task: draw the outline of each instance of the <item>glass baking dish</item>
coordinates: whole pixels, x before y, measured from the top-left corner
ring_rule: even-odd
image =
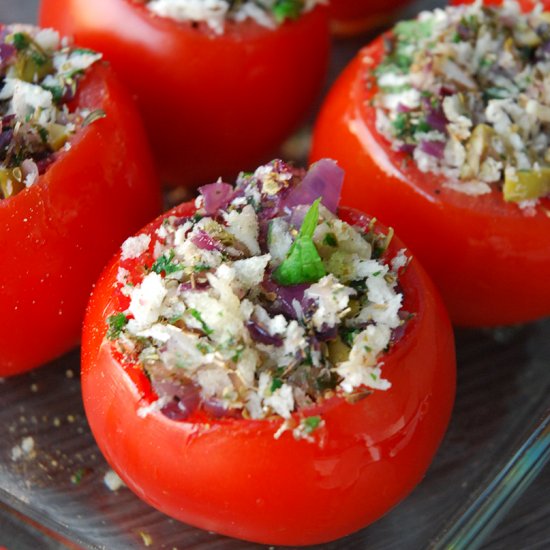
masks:
[[[434,462],[424,480],[410,496],[376,524],[344,539],[318,547],[324,549],[365,548],[373,549],[414,548],[478,548],[493,531],[505,514],[542,469],[550,454],[550,433],[548,411],[550,407],[550,319],[523,326],[496,330],[460,330],[456,331],[458,360],[458,392],[451,425]],[[78,350],[34,372],[0,382],[0,423],[3,435],[0,446],[0,544],[12,548],[93,548],[120,549],[142,548],[253,549],[262,546],[234,540],[196,529],[170,519],[139,501],[127,488],[108,488],[104,480],[111,475],[90,434],[80,399]],[[19,2],[9,0],[0,7],[0,20],[33,21],[36,1]],[[369,36],[336,44],[331,74],[331,80]],[[512,547],[524,547],[521,541],[532,541],[534,547],[550,540],[550,527],[530,538],[512,532]],[[539,517],[550,516],[550,502],[543,498]],[[412,9],[442,5],[441,1],[420,1]]]
[[[450,428],[427,476],[413,494],[377,523],[347,538],[322,546],[327,549],[368,547],[374,549],[399,548],[475,548],[489,533],[546,462],[550,446],[550,432],[546,411],[549,405],[548,362],[550,355],[550,319],[521,327],[489,331],[457,331],[458,367],[458,394]],[[62,544],[72,543],[87,548],[165,548],[246,549],[260,546],[230,539],[195,529],[172,520],[142,503],[127,488],[109,489],[103,479],[109,469],[100,454],[89,431],[81,404],[78,372],[79,352],[74,352],[38,371],[3,381],[0,385],[0,422],[4,431],[0,453],[0,501]]]

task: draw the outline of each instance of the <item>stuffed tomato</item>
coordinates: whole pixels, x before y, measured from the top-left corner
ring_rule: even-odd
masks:
[[[42,0],[40,21],[73,36],[77,42],[102,52],[137,98],[161,176],[168,183],[190,185],[212,181],[221,175],[234,177],[240,169],[252,169],[261,161],[271,158],[280,144],[306,115],[321,88],[328,63],[329,38],[327,9],[318,2],[231,2],[223,0],[207,5],[156,0],[139,2],[127,0]]]
[[[0,291],[0,376],[12,375],[40,365],[67,351],[79,341],[83,315],[92,285],[107,260],[127,235],[160,211],[160,193],[142,128],[130,98],[96,52],[62,46],[56,31],[17,25],[0,27],[0,223],[2,227],[0,238],[0,269],[2,273]],[[30,320],[39,321],[39,330],[27,330]]]
[[[126,241],[97,284],[88,309],[83,334],[82,383],[85,410],[95,439],[110,465],[140,498],[167,514],[192,525],[226,535],[267,544],[302,545],[334,540],[372,523],[407,495],[423,477],[446,429],[454,398],[455,378],[454,343],[448,317],[430,280],[393,233],[355,209],[336,210],[343,172],[333,161],[321,160],[304,173],[278,160],[239,177],[236,188],[221,182],[202,187],[198,201],[176,207]]]
[[[390,0],[380,4],[374,3],[370,0],[330,0],[329,7],[329,13],[331,21],[331,28],[336,35],[344,36],[364,32],[372,29],[379,28],[395,18],[397,12],[411,2],[408,0]]]
[[[408,237],[406,241],[434,279],[456,324],[468,326],[487,326],[528,321],[550,313],[550,295],[545,288],[550,272],[550,155],[550,85],[547,68],[550,61],[549,13],[539,8],[523,13],[520,5],[510,1],[503,6],[459,6],[421,14],[416,20],[399,23],[392,31],[361,51],[336,83],[321,111],[314,133],[312,157],[333,156],[347,169],[347,183],[343,191],[343,203],[367,209]]]

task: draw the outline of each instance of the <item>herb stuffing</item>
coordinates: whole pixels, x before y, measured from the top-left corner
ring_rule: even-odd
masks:
[[[178,21],[189,21],[195,23],[205,23],[215,34],[223,34],[226,21],[241,22],[250,19],[267,28],[275,28],[286,21],[298,19],[302,14],[312,10],[319,4],[328,4],[327,0],[134,0],[140,3],[145,3],[148,9],[156,15],[171,18]]]
[[[463,193],[478,195],[489,193],[494,187],[502,189],[505,199],[526,208],[536,206],[537,200],[550,194],[550,14],[538,3],[531,12],[523,13],[517,1],[504,0],[502,7],[484,6],[482,2],[421,13],[416,20],[400,22],[385,38],[385,56],[375,71],[378,92],[374,99],[377,115],[377,129],[392,143],[394,148],[412,156],[421,171],[445,175],[448,180],[446,186]]]
[[[365,230],[340,220],[335,214],[344,172],[331,160],[320,160],[306,173],[277,160],[249,174],[240,174],[235,188],[221,181],[202,187],[196,203],[197,213],[189,218],[167,217],[153,233],[130,238],[123,244],[117,286],[129,305],[127,309],[109,316],[107,336],[127,359],[144,369],[159,399],[151,405],[173,419],[185,419],[198,410],[217,417],[230,416],[258,419],[275,416],[289,420],[291,415],[338,393],[353,399],[374,390],[387,390],[391,384],[383,377],[381,358],[395,339],[395,330],[403,326],[402,295],[398,290],[398,276],[409,260],[402,250],[391,259],[386,251],[390,236],[375,232],[372,225]],[[324,422],[318,416],[304,418],[294,428],[294,434],[307,438]]]
[[[105,115],[102,111],[89,112],[84,110],[70,111],[68,104],[76,95],[79,80],[88,67],[101,58],[101,54],[85,49],[73,49],[61,43],[58,33],[51,29],[39,29],[31,26],[13,25],[0,28],[0,199],[8,198],[34,184],[55,158],[56,151],[69,146],[68,140],[80,128]]]

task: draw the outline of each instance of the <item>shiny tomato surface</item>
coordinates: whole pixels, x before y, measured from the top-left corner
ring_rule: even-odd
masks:
[[[126,362],[105,337],[107,316],[127,309],[128,299],[114,289],[120,259],[117,255],[104,272],[95,289],[87,313],[83,335],[82,384],[85,409],[94,436],[107,461],[139,497],[166,514],[197,527],[238,538],[270,544],[301,545],[324,542],[344,536],[376,520],[407,495],[424,476],[446,428],[453,403],[455,384],[455,365],[453,337],[448,317],[434,287],[415,259],[400,277],[400,286],[405,295],[404,310],[415,313],[401,337],[383,358],[383,374],[392,384],[390,391],[377,391],[353,404],[337,396],[300,414],[321,415],[327,425],[315,432],[315,442],[294,438],[291,432],[284,432],[277,440],[274,436],[283,420],[215,419],[198,414],[184,421],[173,421],[157,411],[140,416],[138,411],[155,399],[150,383],[139,366]],[[151,234],[170,213],[185,217],[195,212],[193,203],[181,205],[143,230]],[[356,211],[344,210],[342,218],[366,227],[370,219]],[[396,239],[387,253],[390,259],[403,245]],[[135,265],[135,271],[143,269],[143,257]]]
[[[341,36],[359,33],[385,25],[388,21],[392,20],[402,8],[411,3],[411,0],[388,0],[378,3],[371,0],[331,0],[329,6],[329,10],[331,21],[331,26],[334,33]]]
[[[396,152],[375,128],[375,110],[369,103],[377,90],[371,73],[383,56],[383,37],[362,50],[345,70],[331,91],[323,107],[315,127],[311,158],[332,157],[347,171],[341,203],[370,211],[385,223],[394,227],[399,234],[406,235],[412,253],[417,255],[440,290],[454,323],[465,326],[486,326],[516,323],[531,320],[550,314],[550,295],[547,282],[550,278],[550,200],[543,200],[533,216],[527,215],[514,204],[504,202],[502,192],[496,188],[488,195],[473,197],[448,189],[442,176],[420,172],[413,161],[404,153]]]
[[[272,156],[276,149],[308,112],[323,83],[328,61],[329,39],[327,10],[322,5],[294,21],[287,22],[275,30],[268,29],[248,20],[242,23],[227,23],[224,35],[216,35],[201,25],[197,27],[152,15],[143,4],[127,0],[41,0],[40,23],[75,37],[76,42],[103,52],[128,87],[136,95],[161,176],[168,183],[190,185],[215,181],[219,176],[230,177],[242,169],[253,169],[261,161]]]
[[[106,262],[123,239],[160,211],[160,190],[143,130],[135,106],[108,66],[99,64],[91,68],[80,84],[74,105],[92,110],[102,109],[106,116],[79,130],[70,141],[70,149],[57,153],[55,160],[33,186],[12,197],[0,201],[0,273],[0,376],[12,375],[40,365],[62,354],[78,343],[81,332],[81,323],[92,286]]]

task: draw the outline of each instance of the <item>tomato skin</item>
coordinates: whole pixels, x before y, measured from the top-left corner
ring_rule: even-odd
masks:
[[[225,35],[215,37],[188,24],[154,16],[142,5],[125,0],[41,0],[40,24],[54,27],[68,35],[73,35],[78,43],[102,51],[125,83],[136,95],[162,179],[171,184],[193,185],[215,181],[219,176],[230,177],[242,169],[252,169],[261,161],[271,158],[275,150],[307,113],[321,88],[328,64],[329,36],[327,10],[321,6],[292,22],[287,22],[274,32],[249,21],[238,24],[227,24]]]
[[[391,146],[375,129],[375,109],[368,103],[377,90],[374,86],[367,90],[367,79],[371,83],[370,71],[378,64],[383,54],[383,37],[362,50],[341,75],[324,103],[314,130],[311,160],[328,157],[336,159],[347,173],[341,203],[370,211],[383,222],[394,227],[397,233],[406,235],[412,253],[417,255],[440,290],[454,323],[463,326],[490,326],[528,321],[550,314],[550,294],[547,289],[550,272],[550,218],[547,214],[550,202],[544,199],[535,216],[526,216],[516,205],[505,203],[498,189],[484,196],[472,197],[443,187],[444,177],[420,172],[414,163],[403,153],[392,151]]]
[[[343,36],[361,33],[374,28],[381,27],[390,21],[395,16],[396,12],[410,3],[410,0],[387,0],[382,3],[373,3],[372,0],[331,0],[329,8],[332,30],[337,35]]]
[[[80,338],[81,323],[92,285],[111,254],[127,235],[160,211],[160,187],[154,172],[142,127],[131,99],[106,65],[95,65],[81,82],[76,102],[81,107],[104,110],[107,116],[81,129],[71,140],[71,150],[62,152],[33,186],[10,198],[0,201],[0,270],[2,274],[0,288],[0,376],[8,376],[28,370],[59,356],[77,344]]]
[[[405,309],[417,312],[399,342],[384,358],[383,375],[394,384],[388,392],[375,392],[355,405],[335,397],[307,413],[321,414],[326,423],[319,436],[324,444],[295,440],[289,431],[273,438],[282,421],[231,419],[175,422],[156,411],[140,419],[138,410],[152,401],[150,384],[141,370],[123,362],[110,342],[104,341],[107,316],[124,308],[125,298],[112,293],[120,260],[116,256],[97,284],[88,308],[83,334],[82,383],[85,410],[95,439],[110,465],[139,497],[168,515],[192,525],[226,535],[267,544],[302,545],[331,541],[357,530],[374,521],[407,495],[423,476],[441,440],[451,412],[455,387],[455,366],[453,336],[448,318],[437,293],[415,259],[399,279],[406,293]],[[175,208],[176,215],[191,215],[195,209],[190,202]],[[347,210],[345,217],[366,225],[369,219]],[[159,221],[143,230],[149,232],[158,227]],[[402,247],[396,240],[391,253]]]

